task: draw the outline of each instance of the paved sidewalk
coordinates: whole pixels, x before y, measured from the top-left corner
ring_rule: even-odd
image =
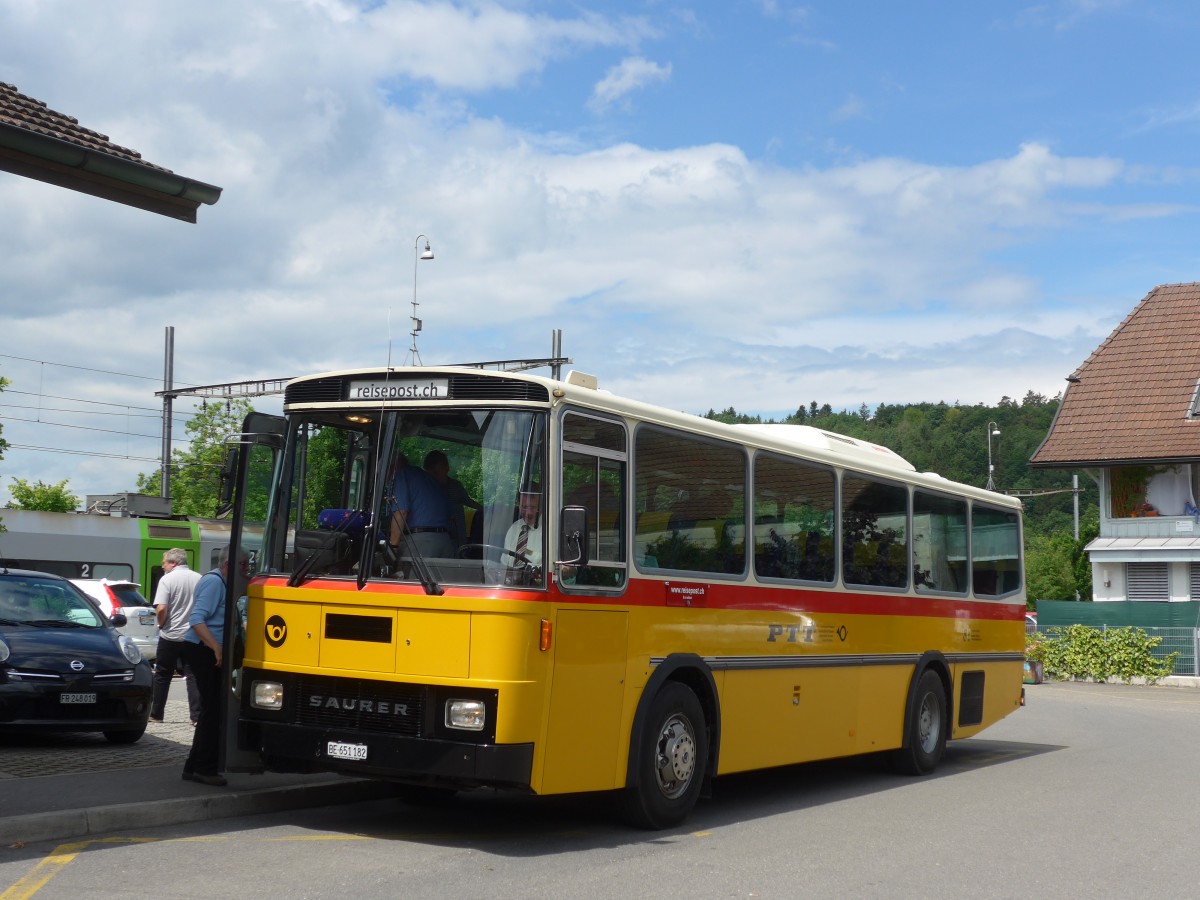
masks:
[[[212,787],[181,780],[183,763],[189,751],[193,734],[182,681],[174,682],[163,724],[151,723],[145,735],[135,745],[110,745],[101,734],[74,733],[45,736],[0,736],[0,847],[14,843],[57,840],[101,833],[389,797],[393,789],[390,785],[335,775],[229,774],[227,787]]]

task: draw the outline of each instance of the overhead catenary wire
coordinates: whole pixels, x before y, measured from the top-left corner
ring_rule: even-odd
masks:
[[[159,457],[144,457],[94,451],[76,450],[20,444],[8,443],[5,449],[61,453],[72,455],[129,460],[133,461],[160,462]]]
[[[0,353],[0,358],[16,359],[21,361],[34,363],[43,366],[47,365],[56,367],[67,368],[99,374],[104,374],[135,379],[157,382],[161,381],[160,377],[140,375],[138,374],[118,372],[73,364],[69,364],[23,357],[12,354]]]
[[[147,438],[156,440],[160,439],[160,435],[154,434],[141,434],[133,432],[101,428],[92,426],[76,425],[39,419],[31,419],[15,416],[0,414],[0,420],[23,422],[29,424],[43,425],[117,435],[134,438]],[[177,439],[172,443],[191,444],[191,440]]]
[[[40,419],[41,412],[55,412],[81,416],[124,416],[128,418],[152,418],[162,421],[161,410],[116,402],[49,394],[40,391],[27,391],[14,388],[10,372],[9,384],[0,389],[0,397],[9,394],[81,404],[84,407],[112,407],[112,410],[81,408],[77,409],[0,403],[0,408],[36,410],[40,415],[37,419],[0,414],[0,420],[122,436],[128,439],[149,439],[160,440],[162,436]],[[100,451],[50,447],[32,444],[7,442],[6,449],[150,462],[162,462],[160,457],[138,456]],[[160,378],[87,366],[35,359],[8,353],[0,353],[0,357],[35,364],[41,367],[50,366],[97,374],[154,382],[158,382]],[[171,421],[185,427],[205,412],[207,405],[202,399],[200,409],[189,415],[171,416]],[[195,438],[173,438],[170,442],[173,454],[177,448],[191,446]]]

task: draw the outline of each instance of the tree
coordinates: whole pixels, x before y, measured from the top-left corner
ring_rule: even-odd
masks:
[[[253,409],[246,398],[235,398],[225,403],[206,404],[184,427],[191,440],[187,450],[175,449],[172,453],[171,497],[173,514],[191,516],[215,516],[217,511],[221,467],[226,453],[226,437],[240,432],[244,418]],[[161,471],[139,474],[137,481],[138,492],[158,496],[161,492]]]
[[[1027,595],[1031,603],[1041,600],[1075,600],[1077,587],[1074,560],[1075,542],[1069,533],[1060,533],[1052,535],[1028,535],[1026,542],[1026,561]]]
[[[52,485],[48,485],[39,480],[32,485],[25,479],[13,477],[10,492],[14,501],[9,506],[14,509],[60,512],[74,511],[80,505],[80,499],[67,488],[67,479]]]

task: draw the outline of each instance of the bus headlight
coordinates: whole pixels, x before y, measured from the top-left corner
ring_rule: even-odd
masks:
[[[484,729],[486,721],[486,710],[484,702],[479,700],[457,700],[453,699],[447,701],[445,707],[445,727],[462,730],[480,731]]]
[[[283,683],[268,681],[254,681],[252,685],[251,698],[251,707],[260,709],[279,710],[283,707],[284,692]]]

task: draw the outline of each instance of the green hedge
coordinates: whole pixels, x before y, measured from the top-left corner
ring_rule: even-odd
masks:
[[[1173,673],[1177,651],[1160,658],[1151,651],[1162,643],[1162,637],[1152,637],[1139,628],[1127,627],[1101,629],[1076,624],[1071,626],[1051,628],[1039,633],[1027,635],[1026,659],[1042,662],[1045,675],[1055,678],[1091,679],[1102,682],[1114,677],[1128,683],[1134,678],[1142,678],[1152,684]]]

